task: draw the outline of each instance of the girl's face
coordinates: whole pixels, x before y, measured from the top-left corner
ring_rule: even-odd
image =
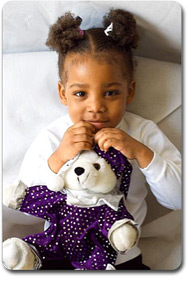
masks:
[[[126,105],[132,101],[135,91],[135,81],[128,82],[128,78],[124,76],[118,63],[111,62],[107,62],[103,57],[95,58],[91,55],[79,55],[74,54],[66,57],[64,69],[64,85],[59,82],[58,84],[59,96],[62,104],[67,105],[70,117],[74,124],[78,123],[80,121],[86,121],[90,123],[95,127],[97,131],[103,128],[116,127],[120,122],[124,114]]]

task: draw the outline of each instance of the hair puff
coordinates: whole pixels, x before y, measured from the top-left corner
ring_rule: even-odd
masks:
[[[106,29],[112,22],[113,24],[113,30],[110,32],[108,37],[110,37],[115,41],[116,41],[119,46],[126,48],[130,47],[133,48],[137,48],[137,46],[139,38],[136,28],[136,22],[133,16],[133,15],[126,11],[118,9],[111,9],[108,15],[104,16],[103,24]]]
[[[80,30],[80,25],[82,21],[82,20],[79,16],[75,17],[69,12],[68,12],[63,16],[59,17],[55,24],[53,24],[50,28],[48,38],[46,42],[46,45],[51,49],[56,51],[60,54],[64,54],[76,46],[77,42],[78,41],[83,39],[84,35]]]

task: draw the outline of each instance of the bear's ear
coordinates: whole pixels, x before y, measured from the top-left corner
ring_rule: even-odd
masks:
[[[56,174],[52,176],[50,176],[52,177],[48,179],[48,184],[47,186],[49,190],[55,191],[59,191],[63,190],[64,186],[64,180],[62,175],[58,175]]]

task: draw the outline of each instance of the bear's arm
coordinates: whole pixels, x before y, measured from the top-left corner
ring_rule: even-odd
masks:
[[[127,211],[126,207],[123,203],[123,200],[121,200],[119,206],[118,210],[116,211],[105,205],[103,210],[99,217],[99,226],[104,236],[108,239],[112,246],[115,250],[121,253],[127,252],[127,250],[136,245],[138,241],[139,237],[139,231],[138,226],[134,220],[132,215]],[[121,246],[124,240],[125,243],[126,237],[128,243],[124,251],[116,247],[112,235],[114,231],[120,230],[119,236],[121,235],[119,238],[119,242],[122,242]],[[135,239],[130,237],[131,228],[136,230]],[[128,236],[123,238],[121,237],[126,234],[126,230],[121,227],[125,226],[124,227],[127,225],[127,232]],[[128,248],[129,244],[131,246]]]
[[[62,205],[66,203],[66,195],[62,194],[61,192],[57,192],[51,191],[45,186],[41,185],[37,186],[27,187],[23,182],[19,182],[5,188],[3,195],[3,204],[8,207],[16,210],[20,210],[22,212],[42,218],[47,219],[50,213],[54,213],[60,209]]]
[[[20,211],[23,212],[42,218],[46,220],[51,220],[52,216],[56,215],[56,212],[59,212],[60,208],[66,203],[66,195],[65,195],[60,192],[56,192],[49,190],[46,186],[40,185],[38,186],[34,186],[27,189],[25,197],[20,208]]]
[[[105,204],[103,208],[101,211],[99,218],[99,226],[101,230],[102,233],[108,238],[110,230],[115,223],[122,220],[123,222],[124,220],[127,221],[132,220],[133,222],[133,217],[127,210],[123,203],[123,200],[121,199],[119,206],[117,211],[113,210],[113,209],[106,205]]]

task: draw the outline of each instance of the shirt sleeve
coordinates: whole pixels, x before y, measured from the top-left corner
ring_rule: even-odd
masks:
[[[142,142],[154,152],[154,156],[151,162],[148,166],[140,170],[145,176],[146,180],[149,185],[152,192],[157,199],[160,204],[170,209],[176,210],[181,208],[181,156],[178,150],[152,121],[148,121],[143,131]]]
[[[20,170],[19,175],[19,179],[28,186],[39,185],[46,185],[48,186],[49,179],[51,179],[57,177],[57,175],[52,171],[51,170],[48,165],[48,159],[57,148],[61,140],[61,139],[54,134],[47,130],[43,130],[36,138],[27,151],[23,160]]]

